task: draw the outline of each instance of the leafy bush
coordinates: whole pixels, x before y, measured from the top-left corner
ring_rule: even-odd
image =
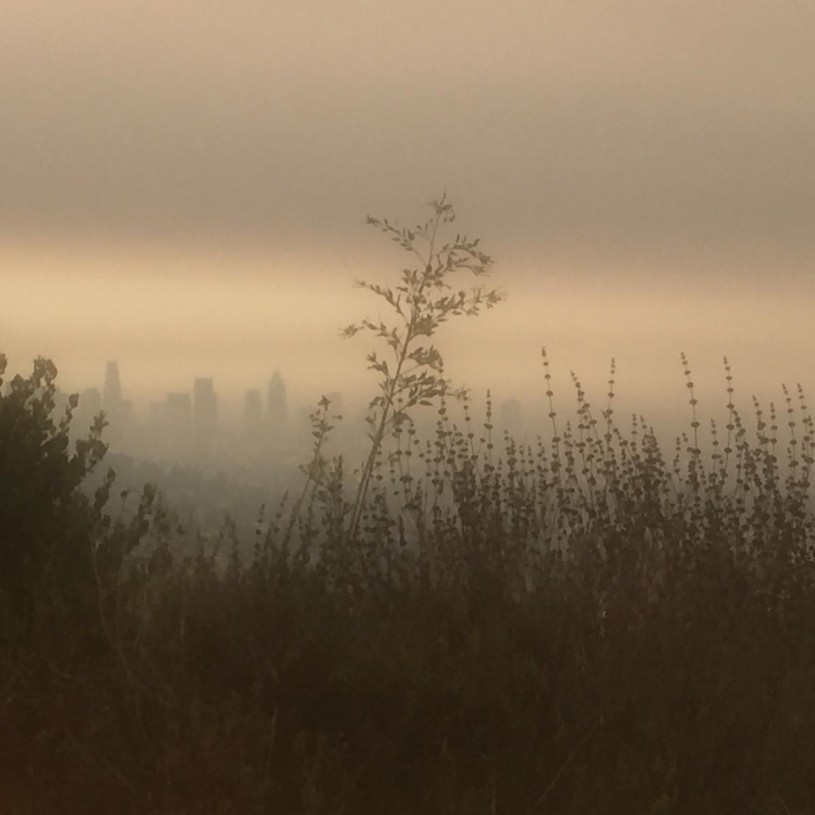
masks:
[[[31,619],[35,604],[66,590],[89,578],[93,525],[97,521],[104,492],[100,492],[95,503],[82,491],[81,486],[86,476],[95,468],[106,452],[101,436],[104,425],[102,416],[97,417],[88,438],[76,442],[72,453],[69,432],[73,412],[77,405],[77,396],[69,396],[64,416],[55,418],[57,392],[55,382],[57,371],[52,362],[38,357],[30,377],[15,376],[4,390],[0,387],[0,594],[5,612],[3,630],[8,634],[12,625]],[[0,386],[7,366],[6,357],[0,353]]]

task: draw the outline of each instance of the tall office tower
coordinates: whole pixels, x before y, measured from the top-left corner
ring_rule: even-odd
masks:
[[[120,451],[124,448],[129,425],[132,413],[132,403],[123,399],[120,381],[118,364],[115,360],[107,361],[102,397],[102,408],[109,424],[106,433],[106,439],[113,451]]]
[[[274,426],[284,429],[287,424],[288,418],[288,412],[286,386],[279,371],[275,371],[268,383],[267,396],[267,407],[268,417]]]
[[[212,378],[197,378],[194,380],[192,409],[193,415],[193,422],[197,430],[213,431],[217,423],[217,399]]]
[[[243,416],[246,430],[256,430],[260,427],[262,420],[262,401],[260,391],[256,389],[251,389],[246,392],[244,403],[244,412]]]
[[[119,370],[117,360],[107,361],[102,399],[102,407],[109,416],[120,414],[122,410],[123,402],[122,394],[119,375]]]

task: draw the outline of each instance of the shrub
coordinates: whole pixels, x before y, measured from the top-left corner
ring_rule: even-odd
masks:
[[[57,369],[49,360],[38,358],[29,377],[15,376],[4,390],[0,387],[0,596],[5,607],[4,630],[8,635],[10,626],[30,621],[36,604],[49,600],[56,603],[65,601],[69,592],[90,579],[93,530],[106,496],[105,487],[92,500],[81,489],[84,479],[99,463],[107,449],[101,437],[105,422],[101,414],[94,422],[88,438],[77,441],[72,452],[69,434],[73,412],[77,405],[77,395],[69,396],[63,417],[55,417]],[[0,386],[7,366],[6,357],[0,353]]]

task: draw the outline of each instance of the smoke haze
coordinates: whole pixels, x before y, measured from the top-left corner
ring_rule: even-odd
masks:
[[[119,360],[123,386],[141,410],[170,390],[190,389],[194,376],[209,376],[238,412],[245,389],[262,387],[275,368],[284,371],[293,399],[308,402],[333,389],[361,405],[371,394],[363,340],[340,342],[338,328],[381,307],[351,284],[357,278],[392,281],[405,259],[362,223],[367,213],[411,223],[424,218],[423,204],[446,189],[462,226],[497,260],[494,282],[510,294],[499,310],[444,330],[438,341],[455,380],[529,399],[540,398],[539,346],[548,346],[567,401],[571,367],[602,397],[610,356],[617,356],[620,386],[634,409],[683,410],[685,395],[677,353],[689,352],[708,403],[722,404],[720,356],[731,356],[741,393],[776,394],[781,380],[812,382],[807,346],[812,337],[815,107],[810,86],[815,67],[815,9],[802,2],[516,2],[322,2],[134,2],[5,0],[0,38],[0,284],[0,347],[20,371],[39,353],[56,360],[67,388],[99,387],[107,359]]]

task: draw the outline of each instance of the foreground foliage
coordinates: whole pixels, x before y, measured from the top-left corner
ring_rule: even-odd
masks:
[[[0,679],[0,781],[11,812],[515,813],[809,812],[815,804],[815,598],[812,517],[806,503],[811,461],[811,426],[804,406],[790,414],[793,459],[780,463],[778,430],[760,416],[753,441],[734,409],[721,451],[705,462],[693,438],[681,444],[676,462],[664,460],[654,435],[638,422],[623,435],[608,408],[598,424],[580,390],[576,423],[529,448],[507,438],[494,443],[489,412],[479,429],[470,418],[455,427],[441,406],[435,438],[422,442],[407,428],[375,472],[358,533],[351,541],[337,531],[337,484],[323,484],[311,492],[292,531],[283,509],[260,530],[248,560],[225,528],[226,563],[206,552],[185,559],[174,555],[175,526],[149,487],[127,522],[103,516],[66,481],[60,497],[28,488],[42,505],[2,528],[6,552],[48,540],[47,550],[67,546],[91,568],[63,573],[62,592],[38,593],[30,604],[6,605]],[[2,400],[1,463],[14,448],[30,486],[49,460],[55,473],[67,468],[66,423],[54,427],[20,380]],[[20,578],[7,559],[0,577],[5,596],[13,594]],[[65,522],[41,536],[39,524],[73,501]],[[47,573],[51,560],[25,560],[29,586],[33,568]],[[39,363],[29,385],[48,388]]]

